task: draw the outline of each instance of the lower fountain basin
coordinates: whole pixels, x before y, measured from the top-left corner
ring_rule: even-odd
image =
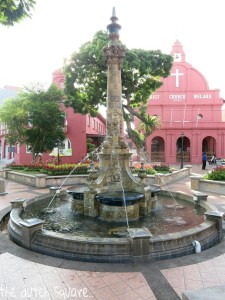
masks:
[[[207,202],[203,202],[204,209],[213,211],[210,217],[198,224],[192,225],[191,221],[189,222],[192,227],[188,226],[179,222],[177,224],[177,219],[173,217],[172,224],[166,220],[166,226],[172,226],[176,223],[178,227],[177,231],[169,232],[166,234],[158,234],[150,229],[150,233],[145,236],[141,236],[126,234],[126,225],[122,227],[115,224],[114,229],[111,229],[112,237],[102,236],[101,231],[105,229],[108,224],[100,222],[99,226],[96,230],[97,236],[93,236],[89,229],[95,229],[93,225],[90,217],[86,217],[91,226],[86,233],[79,235],[75,235],[64,228],[60,231],[50,231],[43,228],[43,222],[34,215],[31,215],[32,222],[27,219],[21,219],[24,212],[23,206],[13,208],[10,215],[10,219],[8,225],[8,232],[11,239],[18,244],[33,251],[67,259],[97,262],[130,262],[145,262],[169,258],[172,258],[195,253],[195,249],[192,242],[196,240],[200,242],[202,251],[216,244],[220,241],[221,228],[218,227],[218,223],[214,218],[217,214],[218,210]],[[32,205],[36,204],[41,200],[45,203],[46,197],[42,196],[29,201],[25,203],[26,210]],[[180,198],[188,202],[194,202],[192,197],[182,194],[181,193]],[[144,223],[143,225],[134,223],[135,232],[139,232],[141,228],[145,228]],[[190,218],[187,208],[183,210],[174,210],[173,215],[178,212],[182,213],[186,210],[187,217]],[[57,217],[57,212],[51,216]],[[180,194],[176,193],[176,200]],[[79,233],[79,224],[77,224],[78,231]],[[62,200],[66,203],[65,199]]]

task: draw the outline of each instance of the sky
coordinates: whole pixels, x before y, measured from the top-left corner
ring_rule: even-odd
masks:
[[[186,56],[186,61],[203,74],[208,82],[210,89],[219,89],[221,97],[225,99],[225,78],[224,74],[225,66],[224,19],[223,0],[210,1],[206,0],[138,0],[52,0],[36,0],[35,10],[31,19],[27,19],[11,27],[0,26],[0,87],[7,85],[24,86],[37,81],[50,86],[53,72],[63,66],[64,58],[68,58],[72,52],[77,51],[82,44],[90,40],[98,30],[106,30],[106,26],[111,22],[112,8],[115,7],[119,23],[122,27],[120,34],[120,40],[129,48],[140,48],[148,50],[160,50],[164,53],[170,54],[172,46],[177,39],[182,43]]]

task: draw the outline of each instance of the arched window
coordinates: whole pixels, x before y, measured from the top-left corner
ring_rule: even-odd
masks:
[[[62,144],[59,145],[59,148],[56,146],[50,154],[50,156],[56,156],[58,155],[58,151],[59,151],[59,155],[62,156],[72,156],[72,152],[71,143],[69,139],[65,139]]]
[[[32,149],[30,145],[26,145],[26,153],[32,153],[31,149],[32,151]]]
[[[71,143],[69,139],[65,139],[63,143],[62,144],[60,151],[63,156],[71,156],[72,154],[72,152]]]

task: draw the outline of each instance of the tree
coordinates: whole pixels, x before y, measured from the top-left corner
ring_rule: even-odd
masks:
[[[145,146],[146,139],[153,130],[159,125],[159,121],[156,117],[152,117],[147,114],[147,105],[150,95],[156,91],[162,84],[161,79],[169,76],[172,65],[172,57],[163,53],[159,50],[154,51],[138,49],[126,49],[126,54],[123,62],[121,75],[122,79],[123,116],[127,126],[128,135],[139,149]],[[80,47],[79,52],[74,52],[69,59],[65,63],[64,67],[65,81],[65,92],[67,96],[66,104],[73,107],[75,112],[85,114],[89,113],[93,116],[95,116],[100,105],[106,105],[106,96],[107,68],[103,54],[103,49],[108,43],[108,33],[100,31],[95,34],[92,41],[86,43]],[[135,117],[138,119],[142,128],[141,131],[132,129],[132,123]],[[147,128],[144,139],[142,130]]]
[[[95,144],[93,142],[92,138],[87,138],[86,141],[87,147],[87,151],[89,159],[93,160],[96,159],[96,153],[94,153],[94,152],[96,148]]]
[[[5,124],[7,130],[5,135],[7,142],[13,145],[14,144],[18,143],[27,145],[32,153],[34,163],[36,157],[41,153],[51,151],[55,146],[57,139],[61,141],[65,140],[64,127],[64,114],[61,108],[61,104],[63,96],[63,92],[54,85],[50,86],[47,91],[39,85],[36,85],[29,88],[27,88],[15,98],[7,99],[0,108],[0,119],[1,123]]]
[[[7,26],[12,26],[24,19],[28,17],[31,17],[31,12],[33,9],[36,2],[35,0],[0,0],[0,23]]]

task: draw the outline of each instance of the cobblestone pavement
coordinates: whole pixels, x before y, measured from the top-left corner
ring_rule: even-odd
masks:
[[[9,299],[61,299],[65,300],[76,299],[111,300],[120,299],[151,300],[155,299],[162,300],[173,300],[180,299],[183,291],[225,284],[225,242],[223,241],[218,245],[200,253],[178,258],[144,264],[122,264],[92,263],[76,261],[70,261],[35,253],[20,247],[9,240],[5,231],[0,234],[0,299],[8,300]],[[9,209],[11,199],[24,198],[28,199],[44,193],[48,193],[49,189],[38,189],[29,187],[25,185],[16,183],[11,181],[6,181],[6,190],[7,194],[0,196],[0,211]],[[167,188],[192,194],[189,176],[179,181],[170,184]],[[225,197],[218,194],[209,194],[208,201],[214,204],[221,210],[225,211]],[[201,170],[201,165],[192,166],[192,173],[197,174],[203,174],[209,170]]]

